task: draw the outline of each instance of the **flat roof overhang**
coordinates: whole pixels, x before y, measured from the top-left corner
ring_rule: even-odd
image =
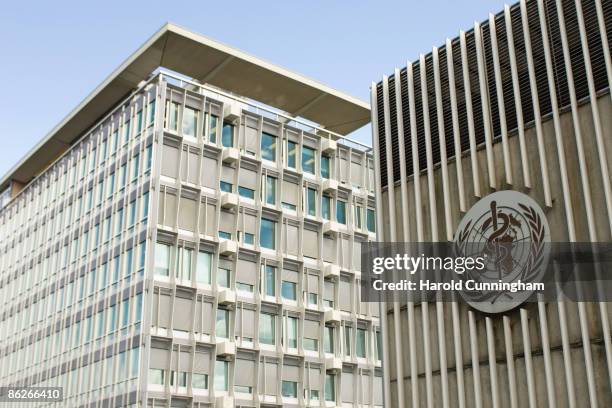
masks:
[[[160,66],[228,91],[263,103],[283,111],[292,116],[305,118],[333,132],[346,135],[370,122],[370,108],[369,104],[310,79],[175,25],[167,23],[126,60],[11,169],[0,181],[0,191],[12,180],[25,184],[29,182],[54,161],[103,116],[138,86],[141,81],[145,80]]]

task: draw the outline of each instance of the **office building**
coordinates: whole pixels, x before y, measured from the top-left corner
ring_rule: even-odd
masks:
[[[379,241],[453,241],[460,220],[480,198],[498,190],[515,190],[527,194],[545,211],[552,242],[611,242],[612,199],[610,173],[612,158],[611,52],[612,30],[612,2],[599,0],[525,0],[506,9],[438,47],[372,85],[371,92],[379,207]],[[535,407],[612,406],[612,345],[610,335],[610,304],[566,302],[530,303],[499,313],[483,313],[463,303],[388,303],[381,319],[384,341],[385,399],[388,407]]]
[[[375,239],[374,162],[369,148],[345,137],[371,120],[368,104],[296,74],[173,25],[166,25],[135,52],[2,179],[0,198],[0,382],[3,386],[61,386],[65,401],[38,405],[81,407],[382,406],[382,380],[378,305],[359,302],[360,242]]]

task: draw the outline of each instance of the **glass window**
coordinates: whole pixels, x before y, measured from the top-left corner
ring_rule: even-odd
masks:
[[[336,217],[337,221],[341,224],[346,224],[346,202],[339,200],[337,200],[336,211]]]
[[[265,269],[265,294],[268,296],[275,296],[275,276],[276,268],[272,266],[266,265],[264,271]]]
[[[275,317],[276,316],[264,313],[260,313],[259,332],[259,339],[261,343],[271,345],[275,345]]]
[[[143,127],[143,114],[142,110],[139,110],[136,115],[136,123],[137,125],[136,132],[138,136],[141,132]]]
[[[317,193],[315,189],[311,188],[307,188],[306,202],[307,206],[307,214],[311,216],[316,216],[316,197]]]
[[[260,246],[264,248],[275,249],[275,233],[276,223],[277,222],[263,218],[261,219],[260,234]]]
[[[222,231],[218,231],[218,234],[219,238],[228,240],[232,240],[231,239],[232,234],[230,232]]]
[[[155,117],[155,114],[156,100],[152,100],[149,104],[148,111],[148,124],[149,126],[153,125]]]
[[[196,389],[208,389],[208,375],[204,374],[194,373],[192,375],[192,387]]]
[[[289,381],[283,380],[282,383],[282,395],[283,397],[292,398],[297,398],[297,382],[293,381]]]
[[[319,401],[319,390],[310,390],[310,400],[313,401]]]
[[[220,189],[222,192],[226,192],[231,193],[233,189],[233,185],[230,183],[222,181],[220,181]]]
[[[334,351],[333,342],[334,344],[334,331],[333,327],[330,327],[326,326],[324,332],[324,351],[327,353],[333,353]]]
[[[365,358],[366,356],[366,331],[363,329],[357,329],[356,346],[356,353],[357,357]]]
[[[296,292],[296,283],[292,282],[284,281],[282,281],[281,288],[281,296],[285,299],[292,300],[296,300],[297,297]]]
[[[196,279],[197,282],[200,283],[210,284],[211,280],[211,262],[212,258],[210,253],[206,252],[199,252],[197,260]]]
[[[302,169],[303,171],[311,174],[315,174],[315,150],[309,147],[303,146],[302,149]]]
[[[191,269],[193,250],[189,248],[181,248],[182,266],[180,270],[180,274],[179,278],[184,279],[191,280]]]
[[[230,279],[230,273],[231,273],[230,269],[222,268],[218,268],[217,275],[217,282],[218,286],[225,288],[229,287]]]
[[[298,319],[295,317],[287,317],[287,347],[292,348],[297,348],[297,343],[298,323]]]
[[[228,367],[229,363],[227,361],[217,360],[215,366],[215,373],[214,384],[215,390],[220,391],[228,391]]]
[[[276,199],[276,177],[266,176],[266,203],[268,204],[275,205]]]
[[[218,308],[216,316],[216,329],[215,333],[216,337],[223,338],[228,338],[229,326],[229,310],[219,309]]]
[[[334,402],[335,400],[335,378],[333,374],[326,374],[325,381],[325,400],[327,401]]]
[[[162,243],[157,243],[155,250],[155,274],[162,276],[169,276],[170,254],[170,246]]]
[[[351,331],[352,333],[351,327],[345,326],[344,330],[345,348],[345,355],[350,357],[351,353]]]
[[[241,393],[252,394],[252,387],[250,386],[238,385],[234,385],[234,392],[237,393]]]
[[[318,304],[318,295],[315,293],[308,293],[307,299],[307,303],[310,305],[315,306]]]
[[[321,177],[324,178],[329,179],[330,177],[330,157],[326,155],[322,155],[321,158]]]
[[[222,145],[225,147],[233,147],[234,125],[226,123],[223,124],[222,133]]]
[[[196,110],[186,106],[183,112],[182,125],[182,131],[184,136],[196,137],[197,127],[198,113]]]
[[[261,145],[261,155],[263,159],[272,161],[276,161],[276,149],[277,137],[274,136],[265,132],[262,132]]]
[[[254,288],[253,289],[253,285],[245,283],[240,282],[236,282],[236,289],[242,291],[252,293]]]
[[[287,141],[287,167],[295,170],[296,166],[297,144],[291,141]]]
[[[175,375],[177,379],[177,385],[180,387],[186,387],[187,385],[187,373],[182,371],[177,373],[173,372],[171,373],[171,377],[170,377],[172,386],[175,385],[173,380],[174,380]]]
[[[254,234],[250,233],[244,233],[244,244],[250,245],[254,245]]]
[[[164,370],[160,369],[149,368],[149,372],[148,379],[149,384],[160,385],[164,385]]]
[[[322,197],[321,210],[321,214],[322,218],[329,220],[331,219],[331,197],[327,195],[323,195]]]
[[[174,130],[174,131],[178,130],[178,120],[179,114],[180,104],[176,102],[169,102],[169,112],[167,112],[167,128],[170,130]]]
[[[305,337],[304,336],[303,343],[304,350],[313,351],[318,351],[318,341],[319,340]]]
[[[355,227],[359,229],[363,228],[362,227],[362,207],[355,205]]]
[[[210,115],[209,120],[208,132],[209,136],[209,140],[212,144],[217,142],[217,135],[218,117],[214,115]]]
[[[372,209],[367,209],[367,227],[368,231],[372,232],[376,232],[376,226],[375,211]]]
[[[381,360],[382,354],[382,338],[381,333],[380,331],[376,331],[376,358],[377,360]]]
[[[238,189],[239,195],[245,198],[254,199],[255,191],[252,189],[247,188],[245,187],[239,186]]]
[[[296,211],[296,206],[292,204],[284,202],[281,203],[282,208],[294,211]]]

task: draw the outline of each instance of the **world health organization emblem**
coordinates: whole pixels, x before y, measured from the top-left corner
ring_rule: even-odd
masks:
[[[534,282],[540,282],[546,271],[549,253],[550,232],[546,217],[540,206],[531,197],[519,192],[508,190],[493,193],[479,200],[466,214],[458,226],[454,242],[456,256],[469,257],[484,257],[486,267],[481,271],[470,271],[463,277],[465,281],[472,280],[479,283],[476,290],[465,290],[460,292],[465,301],[476,309],[486,313],[499,313],[507,311],[521,304],[533,294],[534,290],[499,290],[500,287],[529,287]]]

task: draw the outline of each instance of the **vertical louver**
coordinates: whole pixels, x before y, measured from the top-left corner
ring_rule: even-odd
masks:
[[[532,49],[528,50],[520,6],[515,4],[510,10],[513,44],[509,44],[505,16],[501,13],[495,17],[495,32],[497,43],[494,44],[488,21],[481,24],[482,44],[477,44],[473,30],[466,33],[467,68],[472,105],[474,132],[477,145],[485,142],[485,126],[490,126],[495,142],[500,138],[502,117],[497,92],[493,48],[497,47],[503,97],[503,111],[509,136],[515,135],[518,124],[510,59],[510,47],[514,47],[524,125],[528,127],[535,117],[531,91],[535,88],[539,104],[540,114],[543,119],[553,111],[545,57],[543,35],[537,1],[531,0],[526,3],[527,26]],[[543,9],[555,87],[555,95],[560,111],[570,106],[570,91],[563,49],[559,13],[564,19],[571,71],[574,81],[574,90],[577,100],[589,97],[588,81],[581,41],[576,6],[574,0],[562,0],[562,10],[558,10],[556,0],[545,0]],[[452,42],[452,66],[454,70],[454,83],[449,83],[448,58],[445,45],[439,48],[439,65],[444,139],[449,160],[456,155],[453,140],[452,102],[450,95],[450,87],[454,87],[456,96],[458,128],[463,153],[470,148],[466,97],[460,41],[457,37]],[[426,89],[421,86],[421,69],[419,60],[413,63],[414,101],[418,147],[419,169],[424,172],[427,167],[425,144],[426,140],[423,110],[423,92],[427,92],[429,120],[434,164],[440,164],[440,144],[433,59],[430,53],[425,59]],[[405,162],[400,164],[394,77],[389,77],[389,95],[390,131],[393,155],[393,181],[399,181],[400,165],[405,166],[407,176],[413,174],[412,160],[410,110],[407,70],[403,69],[400,74],[400,81],[405,147]],[[583,0],[582,10],[593,73],[593,80],[597,91],[608,90],[608,81],[595,4],[595,0]],[[387,185],[385,130],[382,84],[377,85],[378,135],[381,154],[380,167],[383,187]],[[601,1],[609,44],[612,44],[612,1]],[[480,78],[478,69],[477,46],[482,47],[485,78]],[[531,53],[536,82],[530,83],[527,52]],[[486,101],[489,105],[491,124],[484,123],[483,107]],[[481,95],[480,80],[486,84],[486,95]]]

